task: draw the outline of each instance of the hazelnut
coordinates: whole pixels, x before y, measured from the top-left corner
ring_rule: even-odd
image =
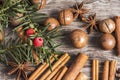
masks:
[[[46,0],[32,0],[33,4],[38,4],[37,9],[41,9],[45,7],[46,5]]]
[[[44,24],[45,25],[46,25],[50,24],[49,28],[47,30],[49,31],[55,28],[60,26],[60,25],[57,19],[50,17],[51,18],[47,18]]]
[[[105,33],[107,34],[103,34],[100,38],[100,41],[101,45],[104,50],[110,50],[114,48],[116,43],[116,41],[114,37],[109,33]]]
[[[82,48],[86,46],[88,42],[88,38],[87,34],[83,31],[79,29],[77,29],[73,31],[70,35],[70,37],[74,46],[74,47],[78,48]]]
[[[66,10],[62,10],[59,14],[59,22],[63,25],[70,25],[73,21],[73,14],[71,10],[67,9]]]
[[[112,33],[115,29],[115,22],[111,19],[106,19],[102,21],[101,21],[99,25],[99,28],[101,32],[108,33]]]

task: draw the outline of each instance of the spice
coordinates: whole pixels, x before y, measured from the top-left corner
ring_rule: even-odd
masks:
[[[109,76],[109,80],[115,80],[116,69],[117,65],[117,61],[113,60],[112,60],[110,64],[110,71]]]
[[[59,22],[63,25],[70,25],[73,21],[74,20],[72,11],[70,10],[72,9],[66,9],[61,11],[60,10],[59,17]]]
[[[116,40],[115,39],[112,35],[113,34],[105,33],[107,34],[103,34],[100,38],[100,41],[101,45],[104,50],[110,50],[114,48],[116,44]]]
[[[9,65],[13,68],[6,74],[11,75],[15,73],[16,73],[16,80],[20,80],[21,75],[25,80],[28,80],[28,77],[26,73],[28,71],[33,71],[34,69],[34,67],[30,67],[29,65],[31,64],[27,62],[25,62],[22,64],[17,64],[13,62],[8,62],[8,66]]]
[[[79,53],[77,57],[70,67],[64,76],[62,80],[75,80],[75,79],[79,73],[79,72],[83,67],[88,59],[88,56],[82,53],[80,55]]]
[[[99,61],[97,60],[93,60],[92,67],[92,80],[99,80]]]
[[[120,58],[120,17],[118,16],[116,16],[115,19],[116,28],[115,31],[116,42],[117,50],[117,54]]]
[[[62,69],[61,73],[59,75],[56,80],[62,80],[62,79],[64,75],[68,69],[65,65]]]
[[[52,80],[56,80],[60,74],[62,70],[61,68],[52,79]]]
[[[88,33],[90,33],[94,30],[92,29],[98,30],[97,24],[98,24],[97,20],[96,19],[96,14],[92,15],[90,15],[88,16],[90,17],[81,19],[85,22],[87,23],[83,26],[85,27],[83,28],[88,29]]]
[[[43,63],[45,64],[40,65],[33,73],[29,78],[29,80],[34,80],[38,78],[38,76],[40,76],[49,66],[49,64],[47,63]],[[56,54],[54,57],[53,55],[50,59],[50,63],[51,63],[55,61],[55,58],[53,58],[58,56]]]
[[[82,48],[86,46],[88,42],[88,38],[87,34],[83,31],[79,29],[77,29],[71,32],[73,33],[70,34],[70,38],[74,46],[74,47],[78,48]]]
[[[87,13],[89,10],[84,8],[83,9],[84,2],[81,2],[79,5],[76,1],[75,6],[76,7],[72,8],[72,10],[74,14],[74,19],[78,18],[79,16],[81,20],[83,18],[83,14]]]
[[[37,4],[37,9],[41,9],[45,7],[46,5],[46,0],[32,0],[33,4]]]
[[[64,62],[66,63],[69,59],[69,55],[66,53],[60,57],[58,61],[53,64],[55,65],[53,65],[51,70],[49,68],[42,76],[41,76],[39,80],[43,80],[47,78],[52,72],[50,71],[52,70],[53,71],[61,64]],[[54,75],[53,74],[53,76],[54,76]]]
[[[103,20],[100,22],[99,27],[100,31],[106,33],[112,33],[115,29],[115,22],[111,19],[107,19]]]
[[[67,63],[70,58],[71,57],[67,57],[63,62],[56,67],[46,79],[47,80],[51,80],[52,78],[60,69],[62,67]],[[61,79],[56,78],[59,80]],[[58,77],[61,78],[61,76]],[[62,75],[63,75],[63,74],[62,73]],[[40,80],[41,80],[41,79],[40,78]]]
[[[75,80],[88,80],[88,78],[84,73],[80,72],[77,76]]]
[[[49,31],[55,29],[55,28],[60,26],[60,25],[57,19],[56,19],[52,17],[48,18],[47,18],[44,24],[45,25],[51,24],[50,25],[47,30]]]
[[[107,62],[106,60],[104,64],[103,71],[102,80],[109,80],[109,68],[110,70],[109,65],[110,63],[107,59]]]

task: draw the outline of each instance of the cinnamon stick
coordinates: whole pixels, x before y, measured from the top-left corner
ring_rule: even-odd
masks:
[[[68,69],[65,65],[63,68],[63,69],[59,75],[56,80],[62,80],[62,79],[64,75]]]
[[[79,73],[79,72],[83,67],[88,59],[88,56],[82,53],[80,54],[79,54],[75,61],[74,61],[64,76],[62,80],[75,80],[75,79]]]
[[[95,80],[96,76],[95,78],[95,72],[96,74],[95,70],[96,66],[95,68],[96,61],[94,60],[93,59],[92,66],[92,80]]]
[[[110,64],[110,71],[109,76],[109,80],[115,80],[116,66],[117,68],[117,61],[113,60],[112,60]]]
[[[108,79],[109,75],[109,63],[110,63],[107,59],[104,64],[104,65],[103,71],[102,80],[109,80],[109,77]]]
[[[69,57],[68,53],[65,53],[65,54],[61,56],[59,60],[52,66],[52,71],[58,67],[58,65],[59,65],[63,62],[65,62],[63,61]],[[50,75],[51,71],[49,68],[44,75],[43,73],[43,76],[39,78],[41,79],[38,80],[44,80]]]
[[[95,69],[96,73],[95,78],[96,76],[96,80],[99,80],[99,62],[100,61],[96,60],[96,65],[95,63],[96,68]]]
[[[60,69],[62,67],[67,63],[70,58],[71,57],[67,57],[62,63],[57,66],[59,67],[55,67],[57,68],[53,71],[51,73],[46,79],[47,80],[51,80],[52,78]],[[60,79],[56,78],[58,79],[56,80],[62,80]],[[58,77],[61,78],[61,76]],[[63,74],[62,75],[63,77]]]
[[[117,45],[116,43],[117,47],[117,54],[120,58],[120,17],[119,16],[115,16],[115,22],[116,26],[115,33],[116,39]]]
[[[56,80],[60,74],[62,70],[61,68],[55,75],[52,79],[52,80]]]
[[[40,76],[45,70],[46,69],[50,66],[49,65],[48,63],[44,63],[44,64],[39,66],[35,72],[33,72],[33,73],[29,78],[29,80],[34,80],[38,78],[38,76]],[[55,59],[56,58],[52,57],[50,59],[50,63],[52,63]],[[57,55],[54,56],[57,57]]]
[[[84,73],[80,72],[77,76],[75,80],[88,80],[88,78]]]
[[[92,67],[92,80],[99,80],[99,61],[97,60],[93,60]]]

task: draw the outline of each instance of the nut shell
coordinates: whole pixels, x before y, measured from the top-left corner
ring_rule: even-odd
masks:
[[[99,26],[100,31],[106,33],[112,33],[115,29],[115,22],[111,19],[106,19],[102,21],[101,22]]]
[[[73,14],[71,10],[67,9],[66,10],[62,10],[59,14],[59,22],[63,25],[70,25],[73,21]]]
[[[105,50],[110,50],[114,48],[116,43],[116,40],[115,39],[111,34],[107,33],[108,34],[104,34],[100,37],[101,47]]]
[[[37,9],[41,9],[45,7],[46,5],[46,0],[32,0],[33,4],[38,4],[38,5]],[[40,4],[39,5],[39,3],[40,3]]]
[[[51,18],[47,18],[44,24],[45,25],[46,25],[50,24],[49,28],[47,30],[49,31],[55,28],[60,26],[60,25],[57,19],[50,17]]]
[[[86,46],[88,42],[88,35],[83,31],[79,29],[77,29],[73,31],[70,35],[70,37],[74,46],[74,47],[78,48],[82,48]]]

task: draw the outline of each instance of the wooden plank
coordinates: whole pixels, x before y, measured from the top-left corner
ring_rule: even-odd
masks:
[[[81,22],[77,20],[78,21],[74,21],[71,25],[67,26],[63,26],[63,28],[62,26],[63,32],[66,36],[66,38],[62,40],[59,40],[59,43],[63,43],[65,44],[56,49],[59,51],[68,52],[69,52],[72,57],[74,53],[75,55],[80,52],[84,52],[85,53],[89,56],[89,60],[86,65],[82,70],[85,74],[89,76],[90,79],[91,75],[91,60],[95,58],[95,59],[99,59],[100,60],[100,64],[102,64],[103,61],[107,59],[110,60],[114,59],[118,61],[120,61],[120,57],[119,59],[115,54],[116,54],[115,49],[110,51],[105,51],[100,48],[99,43],[99,38],[101,34],[102,33],[98,33],[94,32],[93,33],[89,35],[89,41],[88,45],[84,48],[80,49],[76,49],[73,47],[72,46],[70,41],[69,40],[68,36],[71,31],[75,29],[80,29],[85,30],[82,28],[82,24]],[[97,19],[101,20],[107,18],[111,18],[116,15],[120,16],[120,0],[83,0],[87,3],[84,6],[89,9],[91,9],[91,12],[90,10],[89,14],[96,13],[97,15]],[[73,6],[73,4],[74,4],[76,0],[51,0],[47,0],[47,3],[46,8],[45,8],[39,11],[41,12],[45,12],[44,13],[48,14],[48,16],[52,17],[56,17],[57,19],[59,11],[66,8]],[[2,71],[3,67],[1,67],[0,72],[0,80],[12,80],[10,76],[9,78],[7,75],[5,75],[4,71]],[[120,62],[118,62],[118,66],[120,67]],[[100,71],[102,71],[102,67],[104,67],[100,65],[101,70]],[[77,0],[79,2],[81,2],[81,0]],[[102,72],[100,72],[101,75]]]

